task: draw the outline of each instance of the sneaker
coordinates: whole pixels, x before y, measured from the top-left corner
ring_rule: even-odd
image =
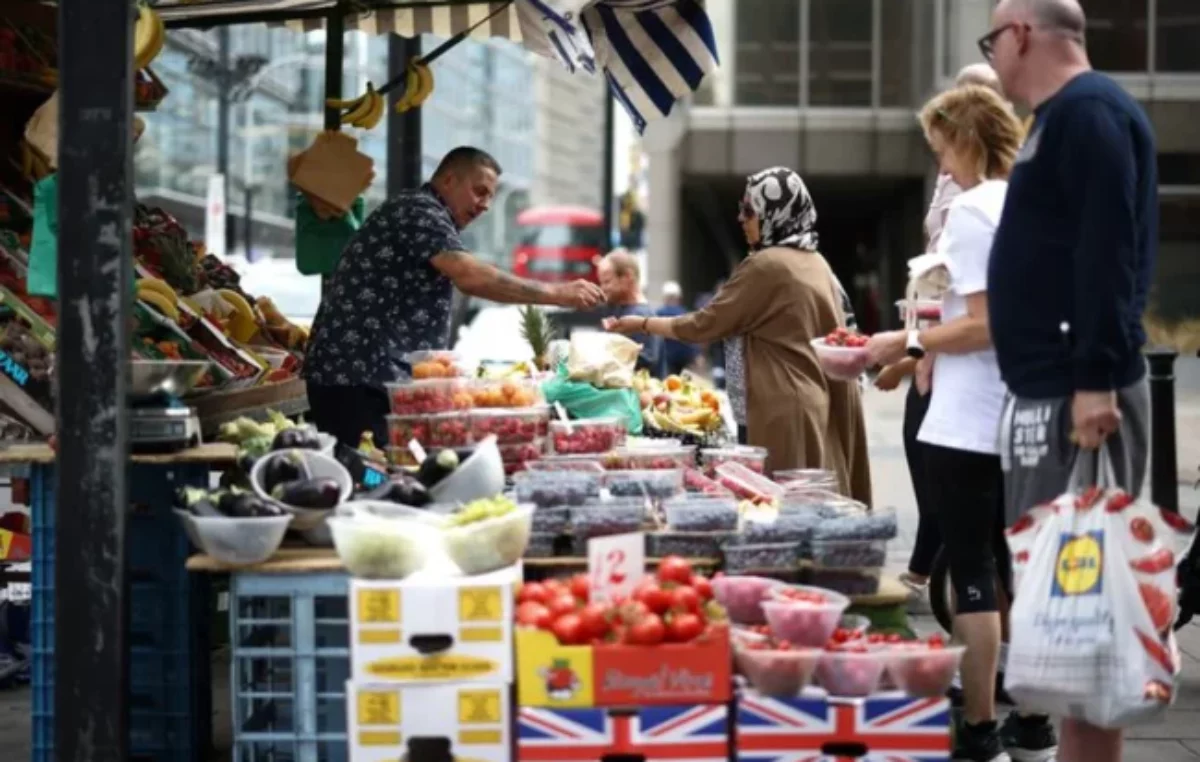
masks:
[[[962,723],[955,734],[955,744],[951,758],[953,762],[1011,762],[1002,742],[997,725],[994,721],[975,725]]]
[[[1023,716],[1014,711],[1007,716],[1000,729],[1000,733],[1004,746],[1014,762],[1050,762],[1056,754],[1058,743],[1054,726],[1047,717],[1039,715]]]

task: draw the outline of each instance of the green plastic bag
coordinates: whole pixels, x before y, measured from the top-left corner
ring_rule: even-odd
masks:
[[[34,188],[33,228],[29,256],[27,291],[32,296],[57,298],[57,174],[52,174],[37,182]]]
[[[639,395],[632,389],[600,389],[588,383],[569,380],[565,363],[559,366],[555,377],[543,383],[542,390],[548,404],[559,403],[572,417],[581,419],[611,417],[619,417],[625,421],[628,433],[635,435],[641,435],[643,424]]]
[[[325,275],[333,272],[345,246],[364,221],[365,213],[365,201],[363,197],[357,198],[349,212],[344,217],[327,220],[321,219],[315,212],[304,194],[297,194],[296,211],[296,261],[299,272],[305,275]]]

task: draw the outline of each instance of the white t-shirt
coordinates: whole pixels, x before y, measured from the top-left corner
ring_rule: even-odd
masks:
[[[1006,391],[994,352],[991,348],[965,354],[940,354],[935,357],[930,406],[918,434],[919,441],[954,449],[987,454],[999,454],[998,433]],[[1003,208],[1007,186],[1005,181],[987,181],[959,194],[951,203],[945,225],[938,242],[937,252],[948,258],[951,284],[942,301],[942,323],[948,323],[968,314],[966,296],[985,291],[989,258],[994,236]]]
[[[952,202],[962,191],[949,174],[942,173],[938,177],[933,196],[924,222],[927,239],[926,252],[936,251],[938,240],[944,228],[949,207]]]

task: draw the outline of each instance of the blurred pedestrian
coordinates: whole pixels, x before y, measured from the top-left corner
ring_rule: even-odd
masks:
[[[656,313],[648,303],[642,291],[640,267],[636,256],[623,249],[617,249],[607,254],[601,261],[598,268],[599,284],[604,293],[607,304],[598,309],[602,318],[630,316],[651,317]],[[660,369],[663,339],[646,333],[639,333],[630,337],[642,345],[636,365],[637,369],[657,373]]]

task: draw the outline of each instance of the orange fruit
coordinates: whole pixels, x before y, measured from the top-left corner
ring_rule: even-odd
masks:
[[[682,379],[677,376],[671,375],[666,378],[664,382],[665,388],[669,391],[679,391],[683,385]]]

